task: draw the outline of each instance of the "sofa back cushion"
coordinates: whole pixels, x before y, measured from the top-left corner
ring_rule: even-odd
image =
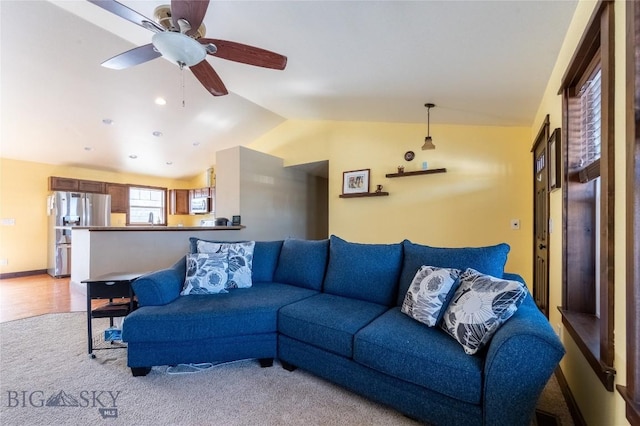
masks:
[[[277,267],[273,276],[273,281],[297,286],[319,291],[321,290],[327,264],[329,240],[303,240],[290,238],[283,241],[278,260]]]
[[[407,239],[402,242],[404,249],[404,257],[396,305],[401,306],[411,283],[418,269],[423,265],[437,267],[458,269],[463,271],[468,268],[472,268],[484,274],[502,278],[510,247],[507,243],[503,243],[491,246],[481,247],[447,248],[432,247],[413,243]]]
[[[402,265],[403,248],[401,243],[393,244],[370,244],[352,243],[331,235],[329,264],[324,284],[324,292],[340,296],[348,297],[389,306],[393,304],[396,289]]]
[[[254,251],[252,273],[252,278],[254,282],[269,282],[273,281],[274,272],[275,272],[283,243],[283,240],[277,241],[256,241]]]

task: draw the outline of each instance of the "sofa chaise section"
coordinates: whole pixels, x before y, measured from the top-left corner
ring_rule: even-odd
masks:
[[[277,313],[282,306],[314,295],[316,291],[278,283],[256,283],[251,288],[233,289],[227,293],[215,295],[197,295],[183,296],[166,305],[141,307],[126,317],[123,337],[128,344],[128,365],[132,368],[147,368],[157,365],[172,365],[183,363],[221,362],[247,358],[270,359],[277,358]]]

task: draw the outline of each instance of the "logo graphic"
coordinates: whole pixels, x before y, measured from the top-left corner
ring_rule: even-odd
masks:
[[[76,407],[80,406],[78,400],[74,397],[66,393],[62,390],[57,394],[53,395],[48,398],[45,405],[52,407],[57,406],[55,407],[69,406]]]
[[[118,417],[118,408],[117,401],[122,391],[92,390],[84,390],[74,393],[61,390],[50,394],[41,390],[22,390],[18,391],[10,389],[7,393],[7,400],[5,406],[9,408],[38,408],[53,407],[97,408],[100,415],[103,419]]]

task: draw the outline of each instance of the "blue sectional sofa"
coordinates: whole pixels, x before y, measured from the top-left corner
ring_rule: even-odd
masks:
[[[128,345],[128,364],[134,375],[146,375],[152,366],[186,363],[219,362],[254,358],[269,367],[275,357],[288,370],[301,368],[373,400],[392,407],[412,418],[436,425],[529,425],[539,396],[564,353],[564,348],[528,293],[511,318],[501,325],[486,346],[473,355],[467,354],[459,342],[438,326],[430,327],[401,312],[403,301],[416,272],[422,265],[463,270],[470,268],[491,276],[523,282],[520,276],[503,272],[509,248],[506,244],[479,248],[434,248],[405,241],[395,244],[357,244],[333,236],[326,241],[294,240],[255,242],[251,271],[252,285],[248,288],[234,288],[225,293],[180,295],[185,279],[185,258],[168,268],[145,275],[132,283],[140,307],[127,316],[123,324],[123,339]],[[192,252],[196,251],[197,239],[191,239]]]

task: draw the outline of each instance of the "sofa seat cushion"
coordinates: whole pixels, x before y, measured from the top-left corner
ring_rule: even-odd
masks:
[[[474,404],[480,404],[482,393],[482,374],[483,358],[478,356],[470,356],[465,353],[456,341],[438,328],[429,327],[403,314],[400,308],[396,307],[383,314],[357,333],[354,340],[354,361],[383,373],[427,388],[453,398]]]
[[[284,307],[280,309],[278,320],[279,332],[294,339],[346,357],[351,358],[353,353],[353,337],[358,331],[387,310],[387,307],[369,302],[328,294],[318,294],[311,297]]]
[[[283,306],[316,294],[313,290],[277,283],[255,283],[251,288],[230,289],[228,293],[209,295],[196,295],[182,296],[167,305],[157,306],[147,306],[137,309],[126,317],[123,326],[123,340],[131,342],[172,342],[277,332],[277,311]]]

